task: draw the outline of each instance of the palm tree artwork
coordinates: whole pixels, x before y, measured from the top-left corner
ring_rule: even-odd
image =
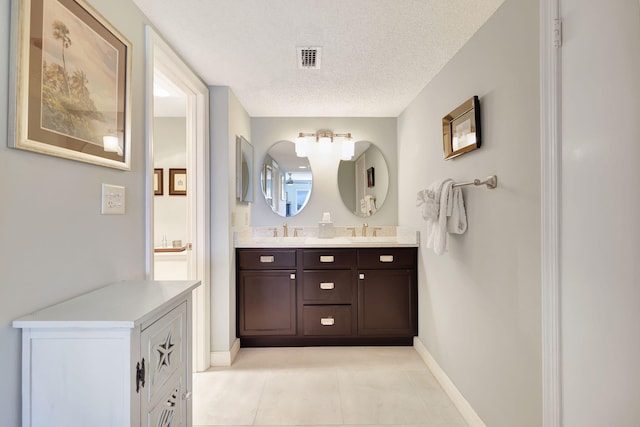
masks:
[[[73,48],[72,35],[68,25],[60,19],[56,19],[52,22],[51,29],[53,38],[60,42],[62,65],[54,61],[48,62],[43,59],[42,66],[42,115],[41,120],[43,128],[81,140],[101,145],[101,137],[95,129],[95,122],[104,122],[104,117],[97,109],[88,86],[89,82],[86,72],[75,64],[76,70],[69,71],[65,52]]]

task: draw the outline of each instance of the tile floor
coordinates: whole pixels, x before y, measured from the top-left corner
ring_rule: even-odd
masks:
[[[412,347],[302,347],[298,348],[242,348],[231,367],[213,368],[206,372],[194,374],[193,427],[227,426],[331,426],[354,425],[378,426],[467,427],[465,421]]]

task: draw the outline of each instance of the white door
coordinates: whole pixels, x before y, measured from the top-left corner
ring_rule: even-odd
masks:
[[[152,29],[147,26],[147,138],[148,148],[147,171],[147,276],[152,279],[180,279],[199,280],[203,283],[193,293],[193,366],[196,371],[206,370],[210,364],[210,305],[209,300],[210,290],[209,159],[208,145],[209,101],[208,88]],[[162,195],[155,195],[158,190],[158,176],[156,169],[162,170]],[[172,107],[163,105],[165,98],[173,98],[176,105]],[[156,229],[156,217],[163,217],[162,230]],[[153,94],[160,88],[169,93],[169,97],[161,97],[162,93]],[[167,132],[175,132],[176,138],[165,138]],[[154,135],[155,128],[163,134]],[[184,136],[184,143],[178,142]]]

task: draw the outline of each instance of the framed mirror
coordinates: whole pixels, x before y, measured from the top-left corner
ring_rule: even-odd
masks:
[[[296,156],[294,143],[290,141],[280,141],[270,147],[262,163],[260,182],[264,199],[273,212],[283,217],[291,217],[296,215],[304,209],[310,199],[313,179],[310,164],[307,157],[300,157]]]
[[[338,170],[338,184],[340,195],[344,204],[348,210],[358,217],[368,217],[374,215],[384,204],[389,188],[389,176],[387,163],[380,149],[370,142],[364,141],[358,141],[355,145],[355,154],[351,160],[341,160]]]
[[[253,162],[253,147],[243,136],[236,136],[236,196],[240,202],[251,202],[254,200],[253,195],[253,182],[252,178]]]

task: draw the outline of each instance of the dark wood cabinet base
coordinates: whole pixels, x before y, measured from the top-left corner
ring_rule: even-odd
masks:
[[[269,249],[237,249],[237,333],[243,347],[290,346],[411,346],[417,331],[417,248],[316,248],[284,249],[273,248]]]
[[[262,337],[240,337],[240,346],[244,348],[257,347],[298,347],[321,346],[413,346],[413,336],[409,337],[312,337],[300,337],[270,336]]]

